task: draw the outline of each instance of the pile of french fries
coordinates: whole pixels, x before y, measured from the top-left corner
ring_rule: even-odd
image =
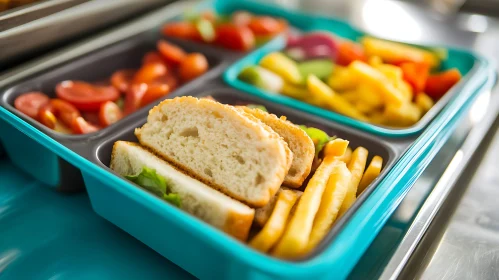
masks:
[[[270,216],[262,228],[249,242],[250,246],[262,252],[284,259],[295,259],[305,256],[315,248],[327,234],[337,219],[349,209],[356,199],[381,172],[383,160],[380,156],[374,156],[366,169],[368,150],[363,147],[358,147],[352,151],[348,141],[338,138],[329,142],[324,149],[324,156],[319,166],[309,181],[303,193],[296,190],[282,189],[279,193]]]

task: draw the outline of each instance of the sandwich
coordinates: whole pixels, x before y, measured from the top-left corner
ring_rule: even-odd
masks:
[[[111,159],[110,168],[120,175],[134,182],[170,203],[212,225],[232,236],[242,241],[246,240],[253,221],[255,210],[244,204],[227,196],[199,181],[187,175],[141,146],[136,143],[120,141],[114,143]]]
[[[281,136],[255,117],[232,106],[226,105],[207,99],[199,99],[192,97],[179,97],[163,101],[149,112],[147,123],[135,130],[135,134],[139,140],[140,144],[146,147],[170,163],[192,176],[226,194],[253,207],[262,207],[266,205],[279,189],[289,171],[293,156],[286,143]]]

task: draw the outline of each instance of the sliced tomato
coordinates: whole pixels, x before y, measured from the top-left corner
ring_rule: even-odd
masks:
[[[362,61],[366,61],[367,60],[363,50],[358,44],[352,42],[346,41],[344,41],[339,43],[339,47],[337,56],[336,60],[336,64],[343,66],[347,66],[352,62],[358,60]]]
[[[107,101],[101,105],[99,112],[99,118],[101,126],[106,127],[120,120],[123,116],[123,115],[120,108],[119,108],[117,104],[111,101]]]
[[[98,126],[100,122],[99,117],[99,113],[97,112],[83,112],[82,115],[83,118],[88,122],[93,125]]]
[[[115,71],[111,77],[111,84],[118,90],[123,93],[126,93],[131,82],[136,73],[136,70],[132,69],[122,69],[122,70]]]
[[[140,107],[143,107],[157,100],[158,99],[163,97],[167,95],[170,91],[170,87],[166,84],[149,84],[147,89],[145,93],[142,97],[140,101]]]
[[[170,74],[168,74],[168,75],[160,77],[153,82],[153,84],[166,84],[169,86],[169,90],[170,92],[177,88],[178,84],[178,79],[174,76]]]
[[[181,48],[173,44],[169,43],[164,40],[160,40],[157,44],[157,48],[161,56],[167,61],[175,65],[179,65],[182,61],[186,56],[186,55],[185,51]]]
[[[37,120],[44,125],[51,129],[55,128],[57,122],[57,118],[53,112],[53,110],[52,105],[48,103],[40,108],[37,114]]]
[[[95,132],[99,130],[99,128],[89,123],[82,117],[79,117],[74,119],[71,127],[74,134],[85,134]]]
[[[232,14],[232,23],[237,26],[248,26],[252,19],[253,19],[254,15],[246,11],[237,11]]]
[[[54,99],[50,100],[50,102],[51,107],[52,105],[53,112],[57,118],[61,120],[65,125],[70,126],[75,118],[79,117],[81,115],[78,109],[70,103],[60,99]]]
[[[257,36],[261,36],[274,35],[283,32],[287,29],[287,23],[286,21],[267,16],[259,16],[257,17],[253,17],[250,21],[248,25],[252,32]]]
[[[152,82],[159,77],[164,76],[166,75],[168,71],[166,66],[164,64],[155,62],[157,63],[151,63],[143,65],[136,73],[133,79],[133,83],[135,84],[146,83],[146,84]]]
[[[162,32],[164,35],[183,39],[200,41],[201,37],[194,23],[190,22],[172,22],[164,25],[162,29]]]
[[[130,114],[134,112],[140,107],[140,103],[142,98],[146,92],[148,88],[148,85],[144,83],[140,83],[142,84],[133,84],[130,88],[126,95],[123,113],[126,115]]]
[[[407,62],[401,64],[400,67],[403,73],[403,78],[406,82],[410,84],[416,94],[424,91],[426,82],[429,75],[430,69],[429,65],[420,63]]]
[[[105,87],[92,85],[88,83],[80,81],[64,81],[56,85],[56,93],[58,97],[70,103],[80,110],[87,111],[95,111],[99,109],[101,104],[107,101],[114,101],[118,99],[120,95],[119,91],[115,88],[110,86]]]
[[[425,93],[434,99],[437,100],[440,98],[450,89],[461,79],[461,73],[456,69],[454,68],[449,70],[436,74],[429,76],[426,82],[425,89]]]
[[[156,51],[149,51],[151,52],[147,52],[143,57],[142,62],[143,65],[151,63],[164,63],[164,61],[160,54]]]
[[[188,81],[193,79],[203,74],[207,71],[209,66],[208,62],[206,58],[203,54],[199,53],[192,53],[188,55],[182,62],[179,67],[179,75],[183,81]]]
[[[216,29],[216,37],[215,42],[219,45],[229,49],[241,51],[246,51],[252,49],[255,45],[255,37],[252,31],[248,27],[242,26],[238,26],[231,24],[221,24]]]
[[[49,97],[45,94],[41,92],[30,92],[22,94],[15,99],[14,104],[15,108],[25,114],[32,118],[36,119],[40,108],[45,105],[49,103]]]

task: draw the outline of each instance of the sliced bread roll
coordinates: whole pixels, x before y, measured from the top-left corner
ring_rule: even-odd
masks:
[[[110,168],[122,176],[133,175],[140,173],[144,166],[156,170],[156,173],[167,179],[169,189],[180,197],[181,205],[182,209],[208,223],[241,240],[246,241],[254,216],[254,209],[219,192],[197,180],[186,175],[152,153],[135,143],[120,141],[116,141],[113,148]]]
[[[143,127],[136,129],[135,133],[141,144],[149,148],[162,157],[200,180],[230,196],[255,207],[262,207],[267,204],[280,187],[289,168],[288,148],[286,143],[279,135],[262,123],[247,116],[236,108],[206,99],[199,99],[192,97],[179,97],[163,101],[149,112],[147,122]]]
[[[287,120],[283,117],[279,118],[275,115],[256,108],[253,109],[245,106],[238,107],[251,114],[269,126],[282,137],[287,142],[289,147],[293,154],[293,158],[291,166],[284,180],[285,185],[292,188],[299,188],[308,176],[311,170],[312,164],[315,154],[315,147],[313,142],[306,132]]]
[[[256,209],[255,214],[255,223],[260,226],[263,227],[266,223],[270,217],[272,213],[278,198],[279,194],[282,190],[290,190],[294,192],[298,195],[298,199],[300,198],[303,193],[302,191],[291,189],[285,187],[281,187],[274,197],[272,198],[268,204],[263,207]],[[290,216],[294,213],[294,211],[295,207],[293,207],[291,211]],[[297,203],[295,203],[296,207]]]

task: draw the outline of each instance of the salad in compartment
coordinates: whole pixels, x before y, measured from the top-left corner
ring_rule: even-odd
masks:
[[[58,132],[70,134],[83,134],[95,132],[105,127],[110,126],[124,117],[153,102],[168,95],[180,85],[196,78],[205,73],[210,66],[207,59],[203,54],[195,52],[188,53],[180,47],[164,40],[158,40],[156,51],[150,51],[143,56],[142,65],[139,69],[121,69],[114,72],[110,77],[98,82],[93,82],[70,80],[62,81],[55,86],[55,97],[51,98],[49,94],[37,91],[21,94],[14,101],[14,107],[21,112],[46,126]]]
[[[166,23],[162,29],[163,34],[169,36],[189,40],[211,44],[235,51],[247,51],[266,42],[275,36],[288,30],[288,24],[286,20],[269,16],[259,15],[255,15],[245,11],[237,11],[229,15],[218,15],[211,11],[207,10],[200,13],[187,13],[184,20],[180,21]]]
[[[193,215],[262,252],[279,258],[295,260],[302,258],[312,252],[328,233],[338,219],[350,208],[357,198],[380,173],[383,167],[383,158],[375,154],[369,162],[368,151],[365,147],[350,145],[348,140],[329,135],[321,129],[292,123],[284,116],[276,117],[259,104],[227,105],[219,103],[212,98],[198,98],[186,96],[165,100],[151,110],[146,123],[135,131],[138,142],[115,141],[109,167],[120,175],[169,203]]]
[[[409,127],[418,122],[448,90],[461,80],[461,74],[458,69],[439,70],[445,57],[445,51],[438,49],[425,49],[366,36],[355,42],[339,38],[328,32],[312,32],[298,35],[289,35],[286,47],[282,51],[269,53],[262,57],[258,64],[246,67],[238,74],[238,79],[271,93],[280,94],[362,121],[389,127]]]

